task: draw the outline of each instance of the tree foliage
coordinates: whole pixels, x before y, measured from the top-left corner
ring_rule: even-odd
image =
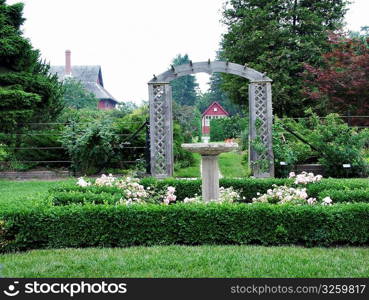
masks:
[[[40,61],[40,54],[38,50],[33,49],[29,41],[23,37],[20,28],[24,21],[22,16],[23,4],[7,5],[4,0],[0,0],[0,110],[0,122],[2,126],[2,131],[11,131],[21,124],[27,122],[34,122],[47,121],[57,116],[63,107],[61,100],[62,92],[61,86],[56,77],[48,74],[49,66]]]
[[[292,0],[228,0],[223,11],[223,22],[228,28],[228,32],[223,35],[221,54],[222,59],[231,61],[242,65],[247,64],[251,67],[261,72],[266,72],[269,77],[273,79],[273,106],[276,114],[295,116],[303,115],[304,105],[304,97],[301,91],[303,80],[299,75],[303,70],[303,62],[316,66],[321,65],[321,53],[327,52],[330,46],[327,36],[327,31],[333,31],[341,27],[346,5],[348,1],[344,0]],[[243,105],[247,104],[248,93],[247,81],[242,78],[226,74],[224,86],[232,100]]]
[[[364,40],[357,38],[352,38],[341,35],[332,35],[330,40],[333,50],[322,55],[324,65],[320,67],[314,67],[305,63],[305,80],[307,87],[305,90],[307,96],[314,101],[320,103],[327,103],[326,107],[329,112],[345,113],[349,112],[354,115],[367,115],[369,108],[369,48],[366,46],[369,41],[369,37]]]
[[[237,138],[241,137],[241,133],[246,130],[247,132],[248,126],[248,118],[241,118],[237,116],[232,117],[226,118],[212,119],[210,123],[210,139],[212,142],[219,141],[223,141],[230,138]]]
[[[82,83],[72,78],[67,78],[69,79],[64,80],[63,84],[64,90],[64,102],[67,107],[78,109],[86,108],[91,109],[97,109],[98,101],[94,94],[86,90],[82,84]]]
[[[191,75],[187,75],[171,81],[172,93],[173,98],[178,104],[182,105],[193,106],[195,103],[197,96],[196,90],[198,86],[195,76]],[[175,66],[189,63],[190,61],[188,54],[183,55],[179,54],[172,60],[172,65]]]
[[[185,142],[192,142],[192,138],[197,136],[200,137],[201,135],[201,115],[198,109],[194,106],[180,105],[173,101],[173,120],[178,123],[181,127],[181,131]]]

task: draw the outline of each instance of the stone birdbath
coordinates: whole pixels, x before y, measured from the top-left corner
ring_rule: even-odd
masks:
[[[222,153],[229,152],[238,149],[238,143],[193,143],[191,144],[181,144],[182,148],[191,152],[196,153],[200,153],[202,160],[202,196],[205,202],[212,200],[219,200],[219,176],[218,155]]]

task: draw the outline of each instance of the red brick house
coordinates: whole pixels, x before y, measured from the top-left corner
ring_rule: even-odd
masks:
[[[97,99],[99,99],[98,105],[98,109],[103,110],[110,110],[114,109],[119,102],[107,91],[104,87],[101,69],[101,66],[97,65],[73,66],[71,64],[71,51],[66,49],[65,56],[65,66],[50,66],[50,74],[56,74],[61,82],[66,78],[71,77],[81,82],[85,89],[90,92],[94,94]]]
[[[213,119],[220,118],[224,118],[229,116],[228,112],[217,102],[213,102],[204,112],[202,115],[202,134],[205,135],[209,135],[210,133],[210,120]]]

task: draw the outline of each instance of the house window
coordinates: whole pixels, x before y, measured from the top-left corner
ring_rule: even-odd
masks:
[[[214,111],[215,112],[219,111],[218,110],[215,106]]]

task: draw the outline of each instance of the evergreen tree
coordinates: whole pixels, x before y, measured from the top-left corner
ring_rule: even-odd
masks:
[[[22,16],[23,4],[7,5],[4,0],[0,0],[0,122],[2,131],[13,131],[22,124],[29,122],[36,122],[47,121],[59,114],[63,107],[61,98],[62,96],[62,88],[55,75],[52,76],[48,74],[49,66],[40,61],[40,54],[38,50],[33,49],[29,41],[23,37],[20,28],[24,21]]]
[[[195,76],[191,75],[187,75],[174,80],[170,83],[172,88],[172,97],[178,104],[182,105],[193,106],[195,103],[197,96],[196,90],[198,87]],[[175,66],[185,64],[189,64],[190,60],[187,54],[183,56],[179,54],[172,60],[172,65]]]
[[[221,59],[231,61],[242,65],[247,64],[251,67],[261,72],[266,72],[269,77],[273,79],[273,111],[279,115],[300,116],[306,108],[303,103],[305,99],[301,91],[303,86],[303,80],[300,74],[303,70],[303,62],[317,67],[322,63],[321,54],[329,51],[328,32],[341,28],[348,0],[229,0],[223,11],[223,21],[228,28],[228,32],[223,35],[221,54]],[[242,78],[226,74],[224,86],[232,100],[243,105],[247,105],[248,92],[247,81]]]

